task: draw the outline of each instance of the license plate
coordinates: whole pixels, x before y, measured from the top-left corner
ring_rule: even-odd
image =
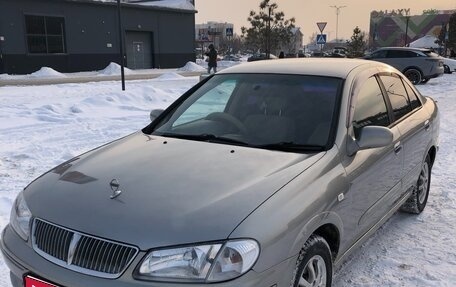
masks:
[[[25,287],[59,287],[59,286],[49,283],[39,279],[35,278],[31,276],[26,276],[25,279]]]

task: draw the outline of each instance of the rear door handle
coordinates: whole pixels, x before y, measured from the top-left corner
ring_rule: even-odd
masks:
[[[394,145],[394,150],[395,154],[399,154],[401,151],[403,147],[400,141],[398,142]]]
[[[430,128],[430,121],[428,120],[427,119],[424,123],[424,127],[427,132]]]

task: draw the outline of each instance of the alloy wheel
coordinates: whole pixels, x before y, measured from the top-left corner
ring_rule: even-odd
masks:
[[[325,287],[327,280],[327,272],[325,262],[323,258],[319,255],[315,255],[309,260],[304,268],[299,280],[298,287]]]

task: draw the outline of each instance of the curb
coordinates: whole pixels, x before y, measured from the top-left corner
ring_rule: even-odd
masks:
[[[0,79],[0,86],[25,86],[61,84],[74,83],[100,82],[107,81],[121,81],[121,75],[115,75],[113,76],[82,76],[78,77],[56,78],[46,78],[12,79]],[[125,80],[144,80],[153,79],[158,77],[165,73],[164,71],[163,73],[143,74],[133,74],[125,75]],[[187,77],[200,76],[204,72],[175,72],[182,76]]]

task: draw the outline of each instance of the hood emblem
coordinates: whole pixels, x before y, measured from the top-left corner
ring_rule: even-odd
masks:
[[[110,197],[112,199],[114,199],[118,197],[122,192],[120,189],[120,185],[117,179],[114,179],[110,182],[110,186],[113,193],[112,194]]]

